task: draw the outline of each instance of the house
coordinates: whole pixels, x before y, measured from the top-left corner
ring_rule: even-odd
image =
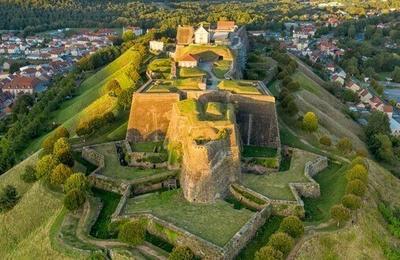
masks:
[[[387,115],[389,119],[391,119],[393,115],[393,107],[390,105],[385,104],[383,107],[383,112]]]
[[[221,20],[217,22],[217,27],[215,31],[220,32],[234,32],[237,28],[234,21],[223,21]]]
[[[196,56],[189,54],[187,54],[180,58],[178,62],[179,67],[192,68],[197,66],[198,64],[198,58]]]
[[[150,50],[155,51],[160,51],[160,52],[164,50],[164,42],[160,41],[156,41],[154,40],[149,42],[150,46]]]
[[[139,36],[143,34],[143,29],[142,29],[139,27],[130,26],[128,27],[124,27],[123,29],[123,33],[127,32],[128,31],[132,31],[134,35]]]
[[[328,63],[326,67],[328,71],[334,72],[335,70],[335,65],[333,63],[329,63],[329,65]]]
[[[178,45],[188,45],[194,42],[193,41],[194,30],[192,26],[178,26],[176,40]]]
[[[339,24],[339,20],[337,18],[333,17],[332,17],[328,19],[327,24],[328,25],[330,25],[332,27],[337,27]]]
[[[390,127],[392,135],[396,136],[400,136],[400,123],[393,118],[390,118]]]
[[[342,85],[343,87],[345,80],[345,79],[337,74],[334,74],[332,77],[332,81],[335,82],[339,83],[341,87]]]
[[[195,43],[198,44],[208,44],[210,41],[210,33],[202,26],[204,25],[200,25],[200,27],[194,32],[195,38]]]
[[[345,87],[348,89],[352,90],[353,92],[357,92],[361,89],[360,86],[359,86],[355,83],[353,81],[349,81],[349,83],[348,81]]]
[[[382,101],[379,97],[375,96],[369,100],[369,104],[370,104],[372,110],[376,110],[384,112],[383,111],[383,109],[384,105]]]
[[[363,103],[369,103],[369,100],[373,97],[371,93],[366,89],[362,89],[364,90],[359,91],[358,95],[360,99]]]
[[[25,93],[32,94],[41,86],[42,82],[36,78],[32,78],[24,76],[18,75],[9,82],[3,86],[2,91],[11,93],[14,97],[20,93]]]

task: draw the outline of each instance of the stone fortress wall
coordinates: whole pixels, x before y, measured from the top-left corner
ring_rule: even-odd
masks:
[[[133,142],[152,141],[158,141],[164,139],[169,124],[172,105],[180,100],[179,94],[175,93],[134,93],[133,95],[126,139]]]

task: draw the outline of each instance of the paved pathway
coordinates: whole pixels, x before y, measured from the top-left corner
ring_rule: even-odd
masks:
[[[200,63],[199,66],[201,69],[207,72],[209,76],[212,83],[210,84],[212,85],[207,86],[207,89],[212,90],[216,90],[218,85],[220,81],[213,72],[212,70],[213,64],[212,62],[202,62],[204,63]]]

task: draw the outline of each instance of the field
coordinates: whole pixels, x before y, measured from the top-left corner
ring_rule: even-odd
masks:
[[[252,146],[245,146],[243,147],[242,156],[247,157],[273,157],[277,155],[277,150],[273,148],[266,147]]]
[[[290,167],[289,171],[282,172],[272,173],[268,175],[264,175],[244,174],[242,183],[245,186],[259,193],[272,199],[295,200],[294,196],[288,185],[291,182],[308,182],[308,180],[304,174],[304,167],[306,162],[316,159],[317,155],[307,152],[298,150],[294,150]]]
[[[183,197],[180,190],[175,190],[158,193],[153,193],[129,199],[125,211],[126,214],[132,213],[149,212],[162,219],[170,222],[178,226],[187,230],[192,233],[221,246],[225,245],[229,240],[248,220],[254,213],[246,209],[235,210],[231,204],[221,200],[212,205],[206,204],[193,204],[186,201]]]
[[[231,91],[232,93],[243,94],[251,94],[256,95],[261,94],[257,88],[257,87],[254,82],[250,81],[246,81],[242,80],[243,81],[227,80],[222,80],[218,85],[218,89],[222,90]]]
[[[162,175],[167,174],[172,172],[165,169],[142,169],[131,167],[121,166],[119,162],[117,153],[114,144],[106,144],[100,145],[95,147],[94,150],[105,156],[105,167],[102,172],[103,175],[117,179],[126,180],[133,180],[151,176]]]

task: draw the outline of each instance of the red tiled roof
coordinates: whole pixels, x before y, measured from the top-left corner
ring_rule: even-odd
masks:
[[[181,44],[186,45],[192,43],[193,39],[194,30],[192,26],[178,26],[177,35],[177,44]]]
[[[181,61],[198,61],[197,57],[193,55],[189,54],[187,54],[183,56],[180,60]]]
[[[3,88],[4,89],[34,89],[40,82],[40,80],[33,78],[22,76],[17,76],[10,82],[6,84]]]
[[[393,111],[393,107],[389,105],[385,105],[383,109],[385,113],[392,113]]]
[[[217,30],[233,30],[235,27],[235,22],[233,21],[218,21],[217,24]]]

